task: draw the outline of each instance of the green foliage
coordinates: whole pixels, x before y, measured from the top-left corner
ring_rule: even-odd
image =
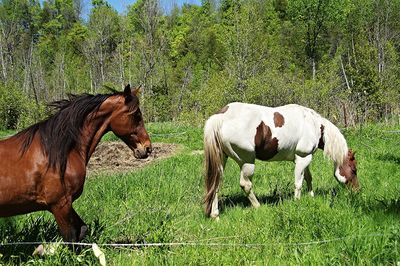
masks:
[[[38,1],[19,0],[0,2],[0,29],[3,34],[0,40],[0,84],[17,84],[28,98],[36,99],[36,106],[65,97],[67,93],[100,93],[104,84],[110,84],[119,89],[128,83],[143,86],[141,100],[145,118],[150,121],[178,121],[200,124],[211,114],[227,103],[233,101],[242,101],[273,106],[294,103],[307,105],[342,125],[348,126],[367,121],[388,120],[399,115],[400,62],[399,58],[400,24],[397,18],[400,8],[400,1],[367,0],[347,1],[317,0],[267,1],[263,0],[235,1],[202,1],[200,5],[187,4],[176,6],[168,14],[163,11],[163,2],[158,0],[140,0],[131,5],[126,13],[119,14],[107,1],[93,1],[88,19],[82,19],[82,0]]]
[[[92,10],[90,17],[89,23],[89,27],[98,40],[99,45],[106,49],[112,49],[109,52],[115,49],[120,36],[120,19],[117,12],[109,6],[99,6]]]
[[[302,60],[311,60],[311,64],[313,68],[313,74],[312,78],[315,79],[315,64],[321,59],[321,54],[325,54],[329,46],[325,43],[330,40],[327,38],[323,38],[323,34],[335,33],[336,29],[340,29],[342,24],[350,11],[350,1],[346,0],[337,1],[327,0],[329,1],[319,0],[315,0],[311,1],[307,0],[295,0],[288,2],[287,13],[290,18],[296,26],[295,30],[301,32],[301,40],[304,45],[304,49],[306,58]]]
[[[31,124],[39,118],[42,111],[39,107],[35,106],[34,102],[28,98],[16,84],[9,84],[5,86],[0,86],[0,128],[3,130],[11,130],[20,129],[25,127]]]
[[[83,47],[88,37],[88,28],[80,23],[75,23],[72,27],[70,31],[68,32],[67,39],[68,43],[71,47],[72,48],[74,53],[82,55],[83,53]]]
[[[143,22],[141,21],[140,14],[144,12],[144,7],[145,1],[143,0],[138,0],[131,6],[128,12],[128,14],[129,22],[132,27],[133,32],[138,33],[142,33],[142,35],[144,31],[143,26]]]

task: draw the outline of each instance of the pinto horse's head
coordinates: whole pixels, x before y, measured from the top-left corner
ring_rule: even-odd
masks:
[[[138,88],[131,90],[129,83],[125,88],[120,98],[114,106],[110,120],[110,129],[129,146],[128,147],[134,151],[134,156],[139,159],[147,158],[152,151],[152,145],[148,134],[145,128],[142,114],[139,107],[139,100],[137,95],[139,90]]]
[[[353,189],[353,190],[358,191],[360,187],[357,175],[357,163],[355,157],[355,152],[353,152],[350,148],[346,157],[343,163],[339,168],[339,174],[344,177],[345,177],[345,184]]]

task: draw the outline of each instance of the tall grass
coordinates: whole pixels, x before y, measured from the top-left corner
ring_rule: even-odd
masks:
[[[339,185],[333,177],[333,163],[324,158],[321,151],[315,154],[311,167],[315,196],[311,198],[303,192],[301,200],[295,201],[293,197],[294,183],[293,164],[288,162],[256,163],[256,170],[253,179],[255,193],[262,203],[259,209],[251,208],[239,185],[239,169],[235,163],[228,160],[221,191],[222,210],[219,223],[204,217],[202,202],[204,191],[202,154],[192,152],[202,149],[202,129],[170,123],[166,124],[153,123],[146,126],[153,141],[184,144],[185,149],[171,158],[155,162],[142,169],[132,169],[131,173],[121,174],[88,176],[83,194],[74,205],[77,211],[90,226],[90,231],[85,243],[97,242],[104,252],[108,263],[112,265],[158,265],[162,264],[185,265],[235,265],[354,264],[365,265],[388,264],[397,265],[400,261],[400,153],[398,149],[400,141],[399,126],[384,128],[377,124],[345,131],[349,146],[355,150],[358,163],[358,174],[362,189],[357,195]],[[50,214],[42,212],[0,220],[0,240],[5,243],[24,241],[49,241],[60,240],[54,220]],[[57,265],[96,264],[97,260],[88,247],[75,252],[65,247],[58,250],[54,255],[40,258],[30,256],[35,246],[0,246],[0,264]],[[179,243],[192,243],[191,245],[131,248],[101,247],[105,243]],[[105,141],[114,139],[113,135],[106,135]]]

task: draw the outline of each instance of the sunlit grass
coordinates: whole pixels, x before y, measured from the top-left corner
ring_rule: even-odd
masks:
[[[132,173],[94,176],[87,179],[83,195],[74,204],[77,211],[90,227],[90,232],[84,242],[97,242],[106,255],[107,262],[112,265],[157,265],[161,264],[192,265],[235,265],[355,264],[364,265],[389,264],[396,265],[400,260],[400,156],[398,149],[400,142],[400,134],[393,132],[400,127],[381,128],[376,125],[345,131],[349,146],[355,150],[359,169],[358,174],[362,189],[357,195],[342,187],[333,177],[333,164],[319,152],[315,154],[311,167],[315,195],[313,199],[304,192],[300,201],[293,200],[294,180],[292,163],[275,162],[271,163],[257,162],[253,182],[256,195],[263,203],[260,208],[254,209],[250,207],[239,186],[239,169],[234,162],[228,161],[221,191],[222,209],[220,221],[216,222],[206,218],[203,213],[202,199],[204,192],[202,155],[191,151],[202,149],[202,129],[169,123],[165,124],[150,123],[146,126],[153,141],[184,144],[186,148],[171,158],[159,161],[140,169],[132,169]],[[0,220],[0,240],[4,242],[37,241],[49,241],[60,240],[54,220],[50,214],[42,212]],[[0,248],[1,264],[32,264],[49,265],[96,264],[97,260],[88,247],[76,254],[67,248],[62,248],[54,255],[43,258],[32,257],[33,246]],[[199,245],[134,248],[122,248],[102,247],[103,243],[195,243]],[[114,136],[108,135],[102,140],[114,140]],[[207,247],[207,243],[221,244]]]

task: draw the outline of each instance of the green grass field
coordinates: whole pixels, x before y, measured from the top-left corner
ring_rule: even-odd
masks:
[[[184,149],[173,157],[155,162],[146,167],[123,174],[89,176],[86,182],[83,195],[74,203],[75,208],[90,228],[86,243],[97,243],[105,254],[108,265],[304,265],[336,264],[365,265],[400,265],[400,127],[376,125],[344,131],[349,146],[355,150],[358,163],[358,175],[362,190],[355,195],[337,183],[333,176],[333,163],[323,157],[321,150],[316,153],[311,166],[315,195],[313,199],[303,192],[301,200],[295,201],[293,197],[294,185],[293,164],[288,162],[265,163],[258,161],[253,181],[255,193],[262,203],[259,209],[251,208],[239,185],[239,169],[233,161],[228,161],[221,192],[222,210],[219,223],[204,217],[202,202],[204,191],[202,154],[193,151],[202,150],[202,129],[168,123],[146,125],[153,141],[184,144]],[[49,213],[41,212],[0,220],[0,243],[39,241],[60,241],[55,221]],[[0,246],[0,265],[18,264],[37,265],[95,265],[99,263],[89,246],[76,253],[65,247],[60,247],[55,254],[42,258],[32,256],[35,245],[21,246]],[[189,243],[185,245],[150,247],[113,247],[101,246],[107,243]],[[111,135],[106,135],[105,141],[115,138]]]

